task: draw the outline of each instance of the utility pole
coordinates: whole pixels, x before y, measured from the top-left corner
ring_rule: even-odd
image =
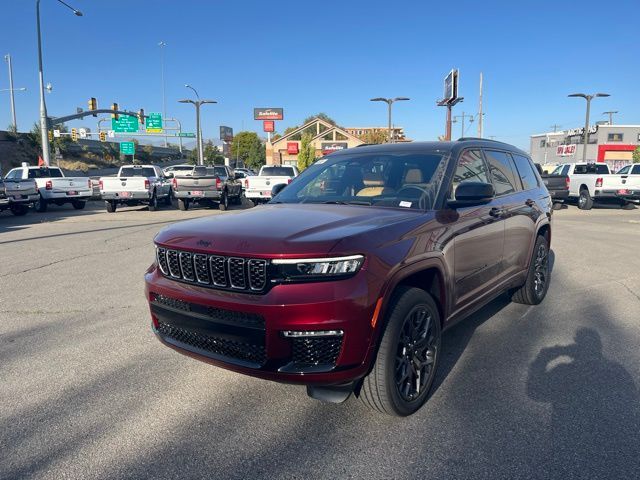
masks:
[[[454,116],[452,121],[453,123],[457,123],[458,119],[461,119],[462,126],[461,131],[461,137],[464,137],[465,129],[465,118],[469,118],[469,122],[472,123],[474,118],[473,119],[473,115],[469,114],[465,114],[464,110],[461,115],[457,116]]]
[[[484,73],[480,72],[479,91],[479,100],[478,123],[478,137],[481,138],[483,137],[483,74]]]
[[[613,114],[616,114],[620,112],[616,111],[607,111],[602,113],[604,114],[602,115],[608,115],[609,117],[609,125],[613,125]]]
[[[166,47],[166,43],[163,41],[161,41],[157,44],[160,48],[161,64],[161,75],[162,89],[163,119],[163,130],[164,128],[164,122],[166,119],[166,105],[165,90],[164,67],[164,47]],[[165,134],[164,141],[164,147],[167,148],[167,137]]]
[[[560,125],[554,124],[549,127],[552,128],[554,133],[556,133],[558,128],[562,126]]]
[[[204,104],[213,104],[218,102],[214,100],[201,100],[197,91],[190,85],[186,83],[185,87],[193,90],[196,95],[197,100],[185,99],[179,101],[179,103],[190,103],[195,106],[196,114],[196,128],[198,151],[198,165],[204,165],[203,142],[201,128],[200,123],[200,107]]]
[[[18,131],[16,115],[14,95],[13,76],[12,68],[11,55],[7,53],[4,57],[8,64],[9,78],[9,85],[10,103],[12,119],[12,125],[16,132]]]

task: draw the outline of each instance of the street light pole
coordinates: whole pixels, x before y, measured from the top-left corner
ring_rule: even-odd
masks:
[[[392,104],[397,101],[407,101],[411,99],[406,97],[387,98],[379,97],[370,99],[370,101],[379,101],[386,102],[388,106],[388,143],[393,143],[392,128]]]
[[[47,112],[44,94],[45,87],[44,82],[42,58],[42,45],[40,21],[40,0],[36,0],[36,17],[37,29],[38,51],[39,84],[40,90],[40,119],[41,141],[43,160],[45,166],[50,166],[50,153],[49,148]],[[59,0],[57,1],[70,9],[71,9],[76,16],[83,16],[82,12],[72,7],[63,1]]]
[[[164,126],[164,122],[166,119],[166,106],[165,89],[164,66],[164,47],[166,47],[166,43],[163,41],[159,41],[158,46],[160,47],[161,59],[161,71],[162,93],[163,117],[163,128]],[[164,141],[164,147],[167,148],[167,137],[165,134]]]
[[[18,128],[17,125],[17,120],[16,115],[14,94],[13,77],[11,55],[7,53],[4,57],[8,65],[9,77],[9,86],[10,100],[10,104],[12,119],[12,125],[16,132]]]
[[[196,90],[190,85],[186,84],[185,87],[192,89],[196,95],[198,99],[196,100],[187,99],[179,100],[179,103],[190,103],[194,105],[196,110],[196,129],[198,152],[198,165],[204,165],[203,145],[203,141],[202,137],[200,115],[200,109],[203,104],[214,104],[218,102],[214,100],[201,100]]]
[[[598,93],[589,95],[582,93],[576,93],[568,95],[570,97],[580,97],[585,99],[587,103],[586,106],[586,112],[585,125],[583,135],[583,143],[582,162],[586,162],[586,154],[588,142],[589,134],[589,126],[590,108],[590,104],[592,99],[598,97],[608,97],[611,95],[604,93]]]

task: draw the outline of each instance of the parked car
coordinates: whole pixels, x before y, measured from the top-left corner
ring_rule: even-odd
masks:
[[[460,141],[386,144],[339,151],[318,160],[262,208],[176,223],[161,230],[155,238],[156,262],[145,272],[146,298],[150,304],[153,331],[164,344],[180,352],[221,367],[265,379],[306,385],[309,396],[340,403],[354,392],[367,406],[391,415],[410,415],[425,403],[440,360],[442,331],[506,291],[516,302],[532,305],[542,302],[549,286],[549,246],[551,239],[551,199],[530,158],[519,149],[497,141],[466,139]]]
[[[289,184],[298,174],[298,169],[294,166],[262,166],[257,176],[251,176],[244,179],[245,196],[255,204],[264,203],[270,200],[272,196],[271,191],[273,187],[278,184]]]
[[[14,215],[19,216],[25,215],[29,211],[29,206],[35,204],[38,199],[38,191],[36,181],[32,178],[25,179],[19,178],[15,178],[19,172],[12,171],[3,179],[0,172],[0,212],[9,208]]]
[[[558,166],[552,173],[552,175],[567,175],[569,178],[569,198],[577,200],[579,209],[590,210],[596,200],[607,200],[616,199],[620,200],[615,193],[615,189],[616,179],[612,177],[607,163],[567,163]]]
[[[38,197],[35,203],[35,207],[37,211],[42,212],[46,211],[49,204],[55,204],[61,206],[70,202],[75,209],[84,209],[87,200],[92,196],[91,183],[89,177],[66,177],[61,169],[57,167],[33,166],[24,165],[10,170],[5,178],[16,180],[34,179],[37,185],[38,191]]]
[[[631,164],[623,167],[614,175],[610,176],[609,186],[605,193],[614,195],[619,198],[624,202],[633,203],[640,203],[640,164]]]
[[[569,198],[569,187],[570,183],[568,175],[557,175],[545,173],[540,165],[536,163],[535,165],[545,185],[551,196],[553,203],[553,208],[557,209],[561,208],[562,204]]]
[[[99,181],[100,193],[105,202],[107,212],[114,213],[119,205],[133,206],[143,204],[148,205],[150,211],[158,210],[160,203],[171,207],[172,197],[172,191],[171,182],[157,165],[130,165],[121,167],[116,177],[101,177]]]
[[[230,203],[240,204],[242,200],[242,185],[238,178],[231,168],[226,166],[217,166],[211,167],[197,166],[188,172],[181,171],[175,174],[172,181],[174,195],[178,202],[179,209],[185,211],[193,204],[204,204],[210,207],[217,205],[220,210],[226,210]]]

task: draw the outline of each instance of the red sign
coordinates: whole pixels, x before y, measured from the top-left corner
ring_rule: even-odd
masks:
[[[572,144],[568,145],[559,145],[557,148],[557,153],[555,153],[559,156],[571,156],[575,154],[576,150],[576,144]]]
[[[299,146],[297,142],[288,142],[287,145],[287,153],[290,154],[298,154],[299,152]]]
[[[266,132],[274,132],[275,128],[275,122],[273,121],[263,121],[263,131]]]

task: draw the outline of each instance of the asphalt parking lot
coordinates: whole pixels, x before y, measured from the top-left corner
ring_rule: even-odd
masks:
[[[109,215],[98,202],[79,212],[64,206],[19,218],[3,213],[0,220],[0,478],[110,478],[368,478],[512,479],[517,478],[639,478],[640,452],[640,210],[598,209],[584,212],[572,207],[554,213],[552,284],[545,302],[537,307],[518,306],[501,297],[445,334],[443,359],[430,401],[416,415],[394,420],[370,411],[353,398],[341,405],[324,404],[307,398],[303,387],[282,385],[237,375],[185,357],[161,345],[152,335],[141,275],[153,260],[152,237],[167,223],[200,216],[236,214],[205,209],[148,211],[144,208],[126,208]]]

